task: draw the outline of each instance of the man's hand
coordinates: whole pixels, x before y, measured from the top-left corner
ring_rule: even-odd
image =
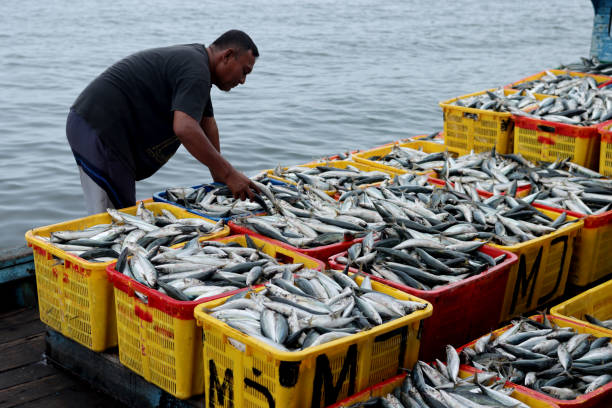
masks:
[[[232,192],[235,199],[245,200],[248,197],[251,201],[254,196],[253,190],[260,194],[259,188],[247,177],[242,173],[232,168],[228,175],[223,180]]]
[[[222,157],[217,148],[207,136],[198,122],[185,113],[177,110],[174,113],[173,129],[177,137],[189,152],[191,154],[202,163],[208,167],[215,181],[224,182],[233,193],[234,198],[244,200],[247,198],[252,199],[254,196],[253,190],[259,193],[259,188],[248,178],[243,174],[235,169],[229,162]]]

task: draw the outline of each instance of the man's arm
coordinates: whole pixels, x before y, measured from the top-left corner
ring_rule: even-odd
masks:
[[[220,144],[219,133],[215,118],[213,117],[208,117],[204,116],[200,122],[201,127],[208,139],[217,151],[220,153]],[[211,170],[212,179],[216,182],[221,182],[220,176],[218,176]]]
[[[240,172],[237,171],[219,152],[207,136],[198,122],[190,116],[180,111],[174,111],[173,128],[175,134],[192,156],[208,167],[213,175],[228,186],[236,198],[245,199],[254,197],[251,188],[258,192],[257,186],[250,179]]]
[[[203,117],[200,124],[205,134],[216,150],[220,153],[220,146],[219,133],[215,118],[211,116],[212,117]]]

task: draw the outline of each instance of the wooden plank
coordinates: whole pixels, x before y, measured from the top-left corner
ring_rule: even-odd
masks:
[[[30,308],[22,308],[24,309],[19,309],[6,313],[0,315],[0,330],[4,330],[22,325],[24,323],[35,321],[40,319],[38,310]]]
[[[3,250],[0,250],[0,284],[34,276],[34,265],[32,251],[29,247],[24,246],[22,247]]]
[[[0,267],[8,266],[29,261],[33,258],[32,249],[24,245],[19,247],[0,250]]]
[[[109,407],[118,408],[122,408],[126,407],[125,405],[107,395],[96,391],[84,384],[66,389],[60,391],[54,395],[46,396],[23,405],[16,405],[16,408],[20,407],[37,408],[64,408],[68,407],[105,408]]]
[[[21,367],[0,373],[0,390],[15,386],[19,384],[30,382],[57,373],[57,368],[51,365],[47,365],[40,362],[31,364]]]
[[[9,408],[24,404],[53,394],[74,385],[75,381],[68,376],[61,374],[54,374],[34,381],[8,388],[0,391],[0,408]]]
[[[101,353],[94,352],[63,336],[52,329],[48,329],[46,337],[47,347],[47,356],[49,361],[73,373],[96,389],[111,395],[115,397],[128,406],[143,408],[181,408],[202,407],[204,402],[201,396],[185,401],[176,398],[152,384],[122,365],[119,361],[117,354],[107,352]]]
[[[42,359],[42,354],[44,351],[44,334],[41,333],[22,340],[17,343],[9,346],[0,345],[0,354],[3,356],[0,360],[0,373],[9,370],[37,362]]]
[[[32,336],[36,334],[40,334],[44,333],[46,326],[36,317],[36,319],[27,321],[25,321],[20,325],[13,326],[1,329],[0,330],[0,345],[2,345],[16,341],[20,339],[24,339]]]

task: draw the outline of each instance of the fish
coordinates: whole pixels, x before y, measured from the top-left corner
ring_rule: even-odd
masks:
[[[584,317],[588,322],[607,329],[612,330],[612,319],[607,319],[609,320],[602,321],[591,315],[585,313]]]
[[[289,264],[281,264],[274,258],[259,249],[240,246],[237,242],[201,241],[196,237],[182,247],[170,248],[161,246],[158,253],[149,259],[146,255],[146,250],[136,244],[129,245],[124,252],[128,262],[122,262],[120,267],[117,263],[117,271],[177,300],[191,301],[257,285],[282,277],[286,272],[290,274],[304,268],[304,264],[299,263]],[[238,254],[248,255],[248,259],[242,257]],[[246,246],[250,239],[245,238]]]
[[[328,271],[322,272],[306,270],[297,271],[293,280],[277,277],[270,283],[265,283],[265,289],[258,292],[249,292],[244,301],[221,305],[206,311],[212,316],[230,325],[236,320],[248,321],[249,326],[233,327],[249,335],[253,333],[266,338],[269,344],[281,350],[296,351],[333,341],[371,328],[410,314],[427,307],[427,303],[416,301],[403,301],[371,289],[362,288],[354,281],[355,275],[339,278],[338,271]],[[316,291],[305,288],[322,286],[322,291]],[[252,309],[255,305],[260,308],[254,314]],[[286,290],[291,286],[297,290]]]
[[[611,102],[612,98],[612,92],[606,89],[600,89],[595,78],[588,76],[573,76],[569,73],[557,74],[548,71],[538,79],[513,85],[512,89],[518,89],[522,92],[528,92],[532,94],[550,95],[552,96],[536,102],[529,113],[534,117],[546,120],[582,126],[588,126],[606,121],[612,118]]]
[[[492,341],[490,335],[484,336],[477,340],[471,352],[461,354],[467,359],[468,364],[494,374],[501,378],[510,378],[510,382],[536,390],[554,398],[571,400],[602,387],[612,381],[612,345],[609,338],[601,337],[596,348],[589,348],[597,339],[588,333],[577,333],[573,328],[552,326],[552,329],[543,329],[541,324],[533,320],[523,318],[512,323],[511,328]],[[530,333],[538,334],[520,343],[516,339]],[[544,347],[537,347],[545,342],[540,339],[549,337],[555,341]],[[575,354],[583,348],[587,351]],[[504,354],[500,353],[499,347],[503,348]],[[534,338],[536,342],[526,343]],[[511,342],[519,344],[512,346]]]
[[[456,359],[456,350],[448,344],[447,349],[447,364],[437,361],[434,367],[422,361],[417,361],[411,369],[405,369],[406,373],[400,384],[388,394],[376,397],[372,397],[365,401],[347,406],[351,408],[364,407],[390,407],[403,408],[426,407],[448,408],[471,407],[506,407],[529,408],[526,404],[511,396],[515,389],[506,386],[501,382],[495,381],[496,377],[482,373],[464,378],[457,378],[453,381],[451,376],[443,375],[444,371],[448,374],[447,367],[455,364],[450,361]],[[458,362],[456,370],[458,371]]]
[[[328,201],[322,197],[330,198],[324,193],[313,187],[306,189],[302,186],[295,187],[299,192],[299,199],[278,197],[277,204],[281,211],[275,215],[239,217],[233,220],[234,223],[260,234],[298,248],[310,248],[342,242],[348,239],[353,239],[367,236],[371,232],[376,232],[384,223],[373,221],[369,213],[362,217],[362,213],[356,212],[349,216],[347,212],[341,210],[341,203],[334,200]],[[373,243],[374,235],[368,240]]]
[[[204,184],[194,187],[169,187],[163,192],[162,196],[165,200],[209,217],[220,218],[230,218],[240,216],[247,216],[256,213],[275,213],[275,194],[282,194],[293,195],[297,194],[289,186],[274,185],[272,180],[268,178],[261,178],[256,181],[254,177],[253,182],[257,184],[260,191],[265,192],[264,196],[255,193],[254,201],[234,199],[232,194],[228,187],[220,183]]]
[[[105,224],[100,224],[78,230],[53,231],[49,236],[38,235],[38,237],[69,253],[91,262],[107,262],[117,259],[126,247],[137,245],[144,250],[143,256],[149,259],[156,255],[160,246],[170,246],[186,242],[196,238],[214,234],[223,230],[223,223],[215,223],[200,217],[177,218],[170,211],[160,212],[156,214],[149,210],[143,202],[138,203],[136,216],[119,210],[107,209],[113,222]]]

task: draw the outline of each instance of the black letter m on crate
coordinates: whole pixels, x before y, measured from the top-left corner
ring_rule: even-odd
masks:
[[[230,408],[234,408],[233,395],[233,373],[228,367],[225,371],[223,384],[220,383],[214,361],[210,358],[209,363],[210,380],[209,383],[209,408],[213,408],[216,406],[215,397],[215,391],[217,395],[217,400],[220,405],[224,407],[225,393],[227,390],[228,405]]]
[[[324,406],[330,405],[336,402],[338,396],[348,374],[349,386],[348,395],[354,394],[355,389],[357,362],[357,344],[352,344],[348,349],[340,372],[336,384],[333,383],[333,375],[327,355],[323,354],[317,357],[313,384],[313,389],[311,407],[316,408],[320,407],[321,395],[321,391],[324,390],[325,401]]]

